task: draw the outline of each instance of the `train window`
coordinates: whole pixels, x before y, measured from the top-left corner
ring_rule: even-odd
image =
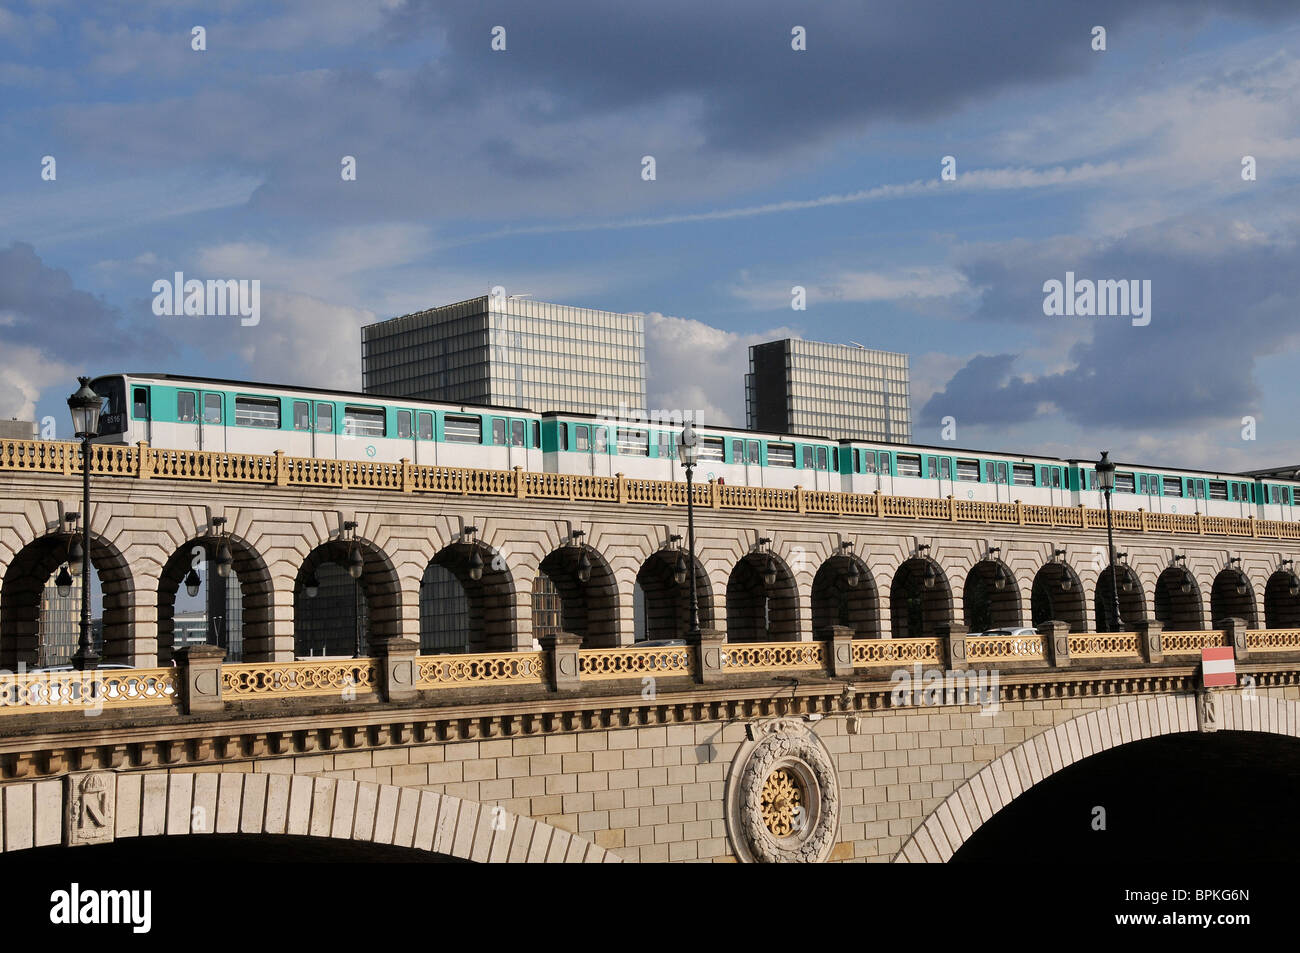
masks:
[[[1239,501],[1241,498],[1239,494],[1239,484],[1235,483],[1228,483],[1229,499],[1233,501]]]
[[[412,415],[411,411],[405,410],[399,410],[397,414],[397,436],[401,439],[411,439],[413,435],[412,420]]]
[[[861,451],[855,448],[853,451],[853,472],[857,473],[862,471],[861,460]]]
[[[1115,475],[1115,484],[1114,488],[1115,492],[1133,493],[1135,488],[1134,483],[1134,474],[1118,472]]]
[[[877,472],[876,453],[872,451],[865,451],[863,454],[863,472],[868,473],[873,473]]]
[[[194,392],[186,391],[180,391],[177,395],[177,419],[182,422],[197,422],[196,397]]]
[[[278,398],[254,398],[236,397],[235,404],[235,425],[272,429],[280,429],[280,402]]]
[[[956,459],[956,479],[961,481],[974,482],[979,482],[979,463],[977,460],[961,459]]]
[[[133,389],[133,409],[132,413],[134,418],[146,420],[149,418],[149,408],[148,389],[143,387],[137,387]]]
[[[647,432],[642,430],[632,430],[618,429],[617,434],[617,450],[620,455],[637,456],[648,456],[649,449]]]
[[[511,420],[511,446],[520,447],[525,446],[527,429],[525,421],[519,420]]]
[[[568,425],[562,422],[557,422],[557,442],[558,450],[563,451],[568,451]]]
[[[666,431],[660,431],[657,436],[658,447],[657,454],[662,459],[668,459],[672,458],[676,455],[674,433]]]
[[[1170,476],[1165,476],[1162,480],[1162,495],[1168,496],[1179,497],[1184,496],[1181,478]]]
[[[581,452],[590,451],[589,429],[586,425],[575,425],[575,449]]]
[[[793,445],[769,442],[767,458],[769,466],[780,467],[793,467],[795,462]]]
[[[720,462],[724,461],[724,442],[722,437],[701,437],[699,443],[699,459]]]
[[[204,396],[204,405],[203,422],[207,424],[221,424],[222,420],[222,395],[214,393],[206,393]]]
[[[382,437],[386,436],[386,427],[385,412],[381,409],[353,407],[345,406],[344,411],[344,433],[352,434],[358,436],[371,436]]]
[[[758,465],[760,462],[760,445],[758,441],[747,441],[746,450],[746,462],[749,464]]]
[[[433,417],[431,413],[427,412],[419,412],[417,417],[418,421],[418,439],[425,440],[433,440]]]
[[[921,461],[919,455],[903,454],[899,453],[897,457],[898,476],[917,477],[921,476]]]
[[[1225,481],[1209,481],[1208,485],[1209,491],[1209,498],[1213,500],[1228,500],[1227,489],[1227,485]]]
[[[952,476],[952,461],[948,458],[940,458],[939,463],[939,469],[940,479],[947,480],[951,480]]]
[[[732,440],[732,462],[736,464],[742,464],[745,462],[744,453],[744,441],[740,440]]]
[[[531,421],[531,436],[532,438],[530,446],[533,448],[540,448],[541,443],[540,438],[540,421]]]
[[[1005,462],[999,462],[997,465],[997,482],[1001,484],[1007,484],[1009,480],[1008,464]]]
[[[814,464],[813,460],[814,456],[814,452],[812,447],[806,446],[802,448],[802,467],[805,469],[813,469]]]
[[[306,431],[311,429],[310,404],[305,401],[293,401],[293,425],[295,430],[302,431]]]
[[[1035,485],[1033,465],[1013,465],[1012,470],[1013,483],[1016,485],[1029,486]]]
[[[333,418],[333,405],[329,403],[319,402],[316,405],[316,431],[322,433],[333,433],[334,429]]]
[[[831,469],[835,471],[839,470],[838,447],[831,447]]]
[[[985,474],[984,481],[990,483],[995,482],[995,463],[991,461],[986,461],[984,470]]]
[[[462,416],[447,414],[444,419],[444,434],[446,442],[455,442],[479,444],[482,440],[482,422],[479,416]]]
[[[816,469],[825,471],[828,467],[828,453],[826,447],[816,447]]]
[[[606,453],[608,450],[608,433],[605,427],[601,426],[593,427],[593,440],[595,453]]]
[[[934,479],[938,479],[938,465],[936,457],[925,457],[926,473],[927,478]]]
[[[507,444],[506,421],[501,419],[492,419],[492,441],[493,445],[503,446]]]
[[[1272,504],[1276,504],[1281,502],[1281,488],[1277,486],[1268,486],[1268,502]]]

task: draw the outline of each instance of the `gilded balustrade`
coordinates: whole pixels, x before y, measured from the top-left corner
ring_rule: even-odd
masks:
[[[496,652],[486,653],[422,656],[417,661],[417,688],[429,689],[507,684],[512,685],[545,684],[545,655],[541,652]]]
[[[32,713],[34,709],[58,708],[90,711],[94,710],[153,706],[177,706],[177,668],[162,668],[25,673],[0,677],[0,715]]]
[[[1276,629],[1274,630],[1248,630],[1246,634],[1248,651],[1300,651],[1300,629]]]
[[[1220,630],[1182,631],[1173,631],[1165,630],[1162,634],[1162,650],[1164,655],[1199,654],[1203,648],[1222,647],[1228,645],[1226,634]]]
[[[310,659],[282,662],[243,663],[222,665],[222,697],[231,700],[285,696],[311,696],[334,695],[350,700],[376,694],[378,690],[378,670],[372,658],[342,660]]]
[[[723,668],[734,672],[759,672],[804,670],[822,668],[825,664],[825,647],[823,642],[772,642],[768,643],[729,643],[725,645],[722,655]]]
[[[581,650],[579,654],[579,673],[582,680],[601,680],[653,676],[690,675],[695,673],[695,651],[689,646],[643,648],[633,647]]]
[[[1069,656],[1073,659],[1131,658],[1139,655],[1138,635],[1134,631],[1120,633],[1083,633],[1068,635]]]
[[[902,638],[898,639],[861,639],[852,641],[852,659],[855,666],[895,665],[916,663],[937,665],[943,661],[943,648],[941,640],[934,638]]]
[[[1045,656],[1045,636],[1035,634],[1027,636],[1003,635],[967,637],[966,642],[966,658],[971,662],[989,660],[1022,661],[1042,660]]]

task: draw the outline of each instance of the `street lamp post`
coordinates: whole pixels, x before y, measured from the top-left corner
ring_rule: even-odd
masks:
[[[691,563],[688,568],[690,579],[690,621],[688,633],[692,640],[698,641],[700,634],[697,600],[697,583],[695,567],[695,541],[693,517],[693,471],[698,461],[698,436],[692,426],[688,424],[681,433],[678,450],[681,464],[685,467],[686,475],[688,511],[688,549]]]
[[[1111,507],[1111,495],[1115,482],[1115,464],[1109,460],[1108,451],[1102,451],[1100,460],[1096,466],[1099,486],[1104,493],[1107,525],[1108,548],[1110,561],[1113,604],[1112,608],[1115,627],[1115,631],[1124,631],[1120,613],[1119,590],[1117,580],[1116,555],[1114,546]]]
[[[97,436],[102,400],[89,386],[90,377],[79,377],[80,389],[66,400],[72,416],[75,436],[82,441],[81,450],[83,474],[81,588],[81,612],[78,648],[70,660],[76,670],[94,669],[99,660],[99,654],[94,650],[90,632],[89,578],[90,570],[90,542],[89,535],[90,505],[90,440]]]

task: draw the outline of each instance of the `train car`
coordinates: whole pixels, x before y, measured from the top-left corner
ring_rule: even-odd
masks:
[[[665,480],[684,480],[676,449],[682,428],[681,423],[642,419],[617,419],[561,412],[547,412],[542,415],[543,451],[548,472],[611,476],[620,472],[629,477]],[[834,440],[798,435],[768,435],[740,429],[712,427],[701,424],[696,427],[699,438],[699,455],[695,478],[705,482],[714,478],[730,484],[791,488],[798,484],[807,489],[836,490],[841,488],[839,447]]]
[[[1300,467],[1291,466],[1280,468],[1250,471],[1240,474],[1238,479],[1251,479],[1254,491],[1257,516],[1262,519],[1289,520],[1300,518]]]
[[[1112,496],[1112,506],[1129,510],[1143,509],[1148,512],[1193,514],[1198,512],[1205,515],[1244,518],[1251,516],[1262,517],[1268,507],[1261,508],[1260,499],[1264,496],[1253,478],[1237,474],[1116,463],[1115,484]],[[1104,507],[1104,496],[1098,488],[1094,461],[1069,460],[1071,486],[1075,488],[1078,501],[1090,507]],[[1270,515],[1270,519],[1293,519],[1293,515]],[[1281,513],[1283,508],[1278,506],[1276,512]]]
[[[164,374],[128,374],[97,377],[90,386],[105,398],[99,442],[132,444],[146,440],[154,448],[269,454],[282,449],[288,456],[397,462],[404,458],[420,464],[506,469],[517,466],[539,471],[543,466],[539,414],[522,409],[460,405],[348,392]]]
[[[943,499],[950,495],[958,499],[1054,505],[1071,505],[1070,492],[1067,484],[1064,461],[1054,458],[1002,454],[929,446],[863,443],[859,441],[842,441],[841,460],[844,464],[844,489],[848,492],[869,493],[879,489],[882,493]]]

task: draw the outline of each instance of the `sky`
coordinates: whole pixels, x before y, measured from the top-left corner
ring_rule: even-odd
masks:
[[[915,442],[941,445],[946,417],[957,447],[1093,458],[1104,448],[1117,460],[1231,471],[1300,463],[1295,362],[1300,334],[1300,5],[1291,0],[815,2],[760,0],[634,4],[492,0],[467,4],[341,0],[85,3],[36,0],[0,3],[0,417],[51,418],[58,438],[71,436],[65,400],[79,375],[145,370],[360,390],[360,325],[488,293],[495,286],[546,301],[646,315],[650,407],[702,409],[704,421],[743,425],[747,345],[790,335],[908,353]],[[153,282],[184,277],[261,281],[261,318],[155,315]],[[1149,316],[1045,314],[1048,281],[1127,281],[1149,289]],[[806,288],[806,309],[792,309],[794,287]]]

